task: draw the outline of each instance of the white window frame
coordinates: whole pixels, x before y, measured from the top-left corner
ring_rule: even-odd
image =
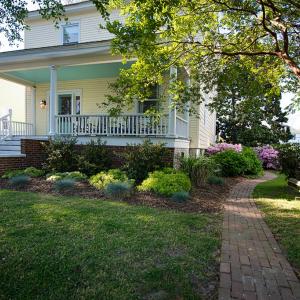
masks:
[[[81,38],[80,31],[81,33],[80,25],[80,21],[76,20],[71,20],[73,21],[65,22],[60,24],[60,43],[63,45],[68,45],[77,44],[75,43],[64,43],[64,30],[63,30],[65,26],[72,26],[77,25],[78,27],[78,45],[80,42]]]
[[[142,115],[144,114],[143,112],[139,112],[140,103],[141,104],[142,104],[146,102],[152,101],[156,101],[158,106],[159,103],[158,102],[160,95],[160,85],[158,84],[156,85],[157,91],[157,96],[158,96],[157,98],[153,98],[152,100],[152,98],[146,99],[142,102],[141,102],[138,100],[137,99],[136,106],[136,111],[137,113]],[[159,107],[158,108],[159,110]]]

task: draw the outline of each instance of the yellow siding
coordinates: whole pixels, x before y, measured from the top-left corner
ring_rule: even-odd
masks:
[[[25,87],[21,85],[4,80],[0,79],[0,89],[1,93],[0,102],[0,117],[8,112],[9,109],[12,109],[12,113],[13,120],[18,121],[25,121]]]
[[[30,27],[30,29],[25,31],[25,48],[33,48],[62,45],[61,29],[55,27],[52,21],[42,20],[28,20],[27,23]],[[76,14],[68,15],[68,21],[70,22],[74,21],[79,22],[80,26],[80,43],[112,39],[113,36],[105,30],[100,28],[99,23],[104,24],[103,18],[100,15],[94,8],[91,12],[81,12],[80,14]],[[111,17],[112,20],[119,19],[123,18],[119,16],[117,11],[113,11]],[[62,22],[63,25],[66,22]]]

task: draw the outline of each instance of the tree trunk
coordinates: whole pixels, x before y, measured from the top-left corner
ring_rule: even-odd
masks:
[[[284,53],[279,53],[278,56],[287,64],[290,69],[296,76],[300,81],[300,68],[297,64],[288,54]]]

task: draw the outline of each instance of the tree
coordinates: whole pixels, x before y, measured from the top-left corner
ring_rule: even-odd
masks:
[[[172,64],[187,69],[191,76],[194,92],[199,86],[207,86],[208,82],[207,77],[200,77],[198,72],[199,68],[207,68],[213,71],[220,69],[232,58],[240,57],[244,61],[251,62],[252,68],[256,68],[257,60],[264,60],[264,64],[260,64],[266,71],[266,77],[271,72],[277,72],[279,77],[287,79],[294,78],[298,79],[293,84],[293,89],[299,88],[300,72],[300,5],[297,0],[247,0],[243,1],[227,0],[142,0],[123,1],[94,0],[98,8],[107,12],[107,8],[112,3],[119,7],[126,18],[126,22],[110,21],[108,15],[104,15],[108,21],[106,27],[115,37],[113,44],[114,53],[123,55],[126,59],[137,58],[136,62],[127,70],[122,72],[119,81],[113,87],[116,93],[113,99],[116,108],[120,108],[134,100],[135,91],[143,90],[155,82],[160,83]],[[177,105],[181,107],[186,98],[186,92],[180,82],[175,82],[170,88],[169,93],[178,95]],[[190,96],[192,100],[198,98]]]
[[[280,105],[281,94],[279,84],[271,81],[270,78],[266,78],[261,74],[253,74],[250,68],[241,63],[239,60],[231,61],[218,75],[217,86],[217,94],[211,105],[212,108],[216,110],[220,136],[227,142],[236,143],[240,143],[247,146],[255,146],[263,144],[270,144],[282,141],[286,142],[292,137],[288,128],[283,124],[287,122],[287,112],[283,112]]]

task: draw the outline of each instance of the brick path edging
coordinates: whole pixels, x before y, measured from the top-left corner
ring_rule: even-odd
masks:
[[[225,206],[222,235],[222,243],[220,267],[220,277],[219,300],[240,299],[253,299],[264,300],[268,299],[277,300],[292,300],[300,299],[300,283],[295,274],[292,268],[282,253],[280,248],[269,228],[266,224],[251,195],[254,188],[258,183],[275,178],[275,175],[267,172],[265,176],[259,179],[253,180],[246,180],[236,185],[231,192]]]

